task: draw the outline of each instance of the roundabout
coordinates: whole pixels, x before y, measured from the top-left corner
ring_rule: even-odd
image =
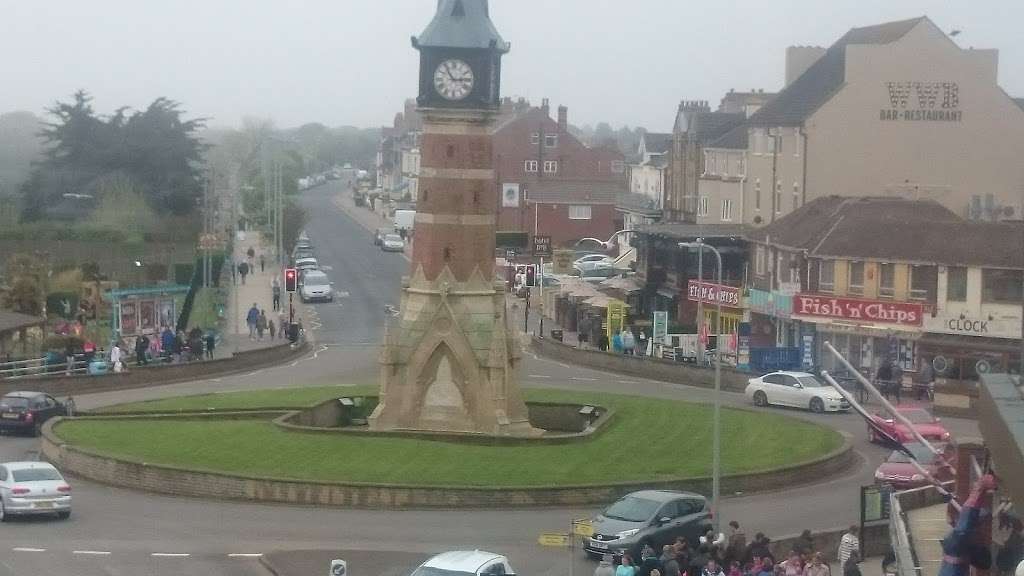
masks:
[[[55,422],[45,433],[43,451],[70,472],[103,482],[183,495],[380,508],[423,507],[478,507],[586,504],[605,502],[641,486],[699,490],[707,488],[711,457],[710,408],[704,404],[601,393],[535,388],[526,393],[530,405],[595,405],[608,410],[608,420],[591,435],[556,444],[533,440],[511,445],[495,445],[452,438],[418,438],[337,433],[338,428],[290,428],[279,425],[283,417],[309,407],[373,392],[372,387],[336,386],[203,395],[110,407],[94,415]],[[723,413],[723,483],[733,491],[758,491],[792,484],[796,476],[821,478],[847,468],[854,454],[841,433],[817,424],[770,413],[727,408]]]

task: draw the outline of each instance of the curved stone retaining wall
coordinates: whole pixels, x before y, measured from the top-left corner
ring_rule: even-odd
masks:
[[[430,508],[498,508],[589,505],[609,502],[635,490],[653,488],[687,490],[708,494],[711,487],[711,478],[700,478],[601,485],[568,486],[555,488],[531,487],[477,488],[445,486],[374,485],[358,483],[332,483],[238,476],[206,471],[181,469],[110,457],[64,443],[53,431],[62,419],[49,420],[43,429],[42,452],[45,458],[70,474],[107,484],[179,496],[379,509]],[[846,470],[859,461],[859,457],[846,437],[843,445],[833,452],[810,462],[777,470],[722,478],[722,493],[765,491],[817,481]]]

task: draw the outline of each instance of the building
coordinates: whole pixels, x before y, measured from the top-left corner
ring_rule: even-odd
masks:
[[[416,100],[406,99],[402,112],[396,114],[391,126],[382,127],[376,162],[377,189],[381,193],[396,200],[407,200],[415,202],[417,196],[420,159],[420,140],[422,132],[422,120],[416,108]]]
[[[826,196],[890,196],[936,200],[963,218],[983,220],[1020,219],[1024,168],[1017,155],[1024,146],[1024,112],[997,84],[998,51],[961,48],[927,17],[852,29],[829,48],[798,47],[787,50],[787,86],[746,121],[747,152],[742,222],[758,225],[769,224],[814,199]],[[720,191],[709,187],[709,194],[734,195],[733,186]],[[711,205],[721,202],[712,196]]]
[[[559,106],[557,121],[550,118],[549,103],[545,99],[541,107],[532,107],[506,119],[495,129],[493,151],[496,181],[502,190],[497,229],[552,236],[553,245],[570,245],[582,237],[609,237],[616,229],[615,197],[626,192],[626,171],[624,155],[620,151],[607,147],[587,147],[568,130],[568,107]]]
[[[628,193],[619,197],[617,209],[621,216],[623,230],[635,230],[644,225],[655,223],[661,219],[666,183],[667,169],[672,146],[672,133],[645,133],[641,136],[634,161],[628,165]],[[631,246],[633,234],[623,234],[619,241],[619,255],[625,261],[635,261],[635,251]]]
[[[823,344],[829,341],[857,368],[871,375],[883,359],[895,360],[905,371],[917,371],[925,362],[932,363],[939,380],[976,382],[980,372],[1018,370],[1019,361],[1024,255],[1013,238],[1021,238],[1020,224],[966,221],[936,201],[881,197],[846,198],[831,196],[812,201],[776,222],[748,233],[750,244],[748,283],[750,322],[750,346],[799,347],[805,367],[838,368]]]

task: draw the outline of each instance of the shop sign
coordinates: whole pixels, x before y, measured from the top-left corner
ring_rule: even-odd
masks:
[[[888,93],[888,106],[880,108],[879,119],[884,122],[935,122],[958,123],[962,121],[963,113],[960,108],[958,83],[945,81],[927,81],[904,80],[885,82]]]
[[[688,284],[688,300],[693,301],[698,301],[707,304],[715,305],[719,304],[735,308],[740,306],[740,289],[733,287],[709,283],[702,283],[691,279]]]
[[[619,333],[623,329],[625,316],[625,303],[616,299],[611,299],[607,305],[606,327],[607,329],[606,333],[610,341],[614,334]]]
[[[653,332],[652,336],[655,342],[662,343],[665,339],[667,333],[668,315],[667,311],[654,311],[653,316]]]
[[[914,303],[886,302],[879,301],[829,297],[805,294],[799,294],[794,297],[793,315],[825,318],[862,323],[873,323],[892,324],[904,326],[923,326],[923,305]]]
[[[1021,332],[1021,324],[1019,319],[1009,319],[984,317],[980,318],[968,316],[954,315],[956,316],[939,316],[927,318],[925,322],[925,332],[960,335],[1014,339],[1020,338]]]

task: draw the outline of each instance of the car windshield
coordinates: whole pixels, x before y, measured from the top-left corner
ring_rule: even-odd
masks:
[[[809,376],[798,376],[797,379],[801,385],[805,388],[810,388],[823,387],[826,385],[816,378],[816,377],[808,375]]]
[[[55,469],[51,468],[27,468],[12,471],[12,477],[15,482],[48,481],[58,481],[63,479],[59,472]]]
[[[305,285],[324,285],[329,284],[328,277],[324,274],[307,274],[303,281]]]
[[[385,238],[386,241],[398,242],[402,242],[402,238],[398,235],[394,234],[388,234]]]
[[[628,496],[612,504],[609,508],[605,510],[604,515],[609,518],[634,522],[640,522],[645,521],[651,518],[660,505],[659,502],[633,496]]]
[[[459,571],[427,566],[422,566],[413,572],[412,576],[474,576],[472,572]]]
[[[934,417],[924,409],[914,409],[912,410],[908,410],[900,411],[900,414],[903,416],[913,424],[925,424],[934,422]]]
[[[920,443],[909,443],[904,446],[913,454],[915,458],[920,464],[925,465],[931,464],[935,460],[935,455],[927,447]],[[910,457],[906,454],[900,451],[893,451],[886,462],[895,463],[910,463]]]
[[[27,408],[29,404],[28,398],[4,396],[6,397],[0,398],[0,409],[7,408],[16,409]]]

